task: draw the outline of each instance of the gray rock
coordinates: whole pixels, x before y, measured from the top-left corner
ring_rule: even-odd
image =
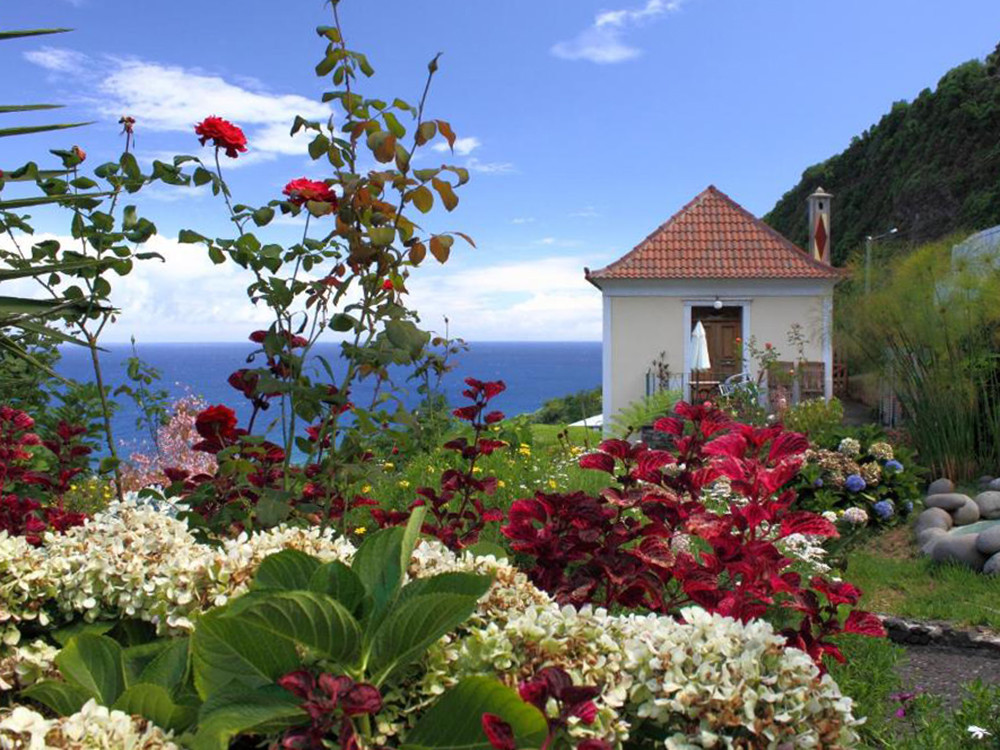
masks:
[[[951,480],[946,478],[940,478],[930,483],[927,491],[927,495],[945,494],[954,492],[955,486]]]
[[[924,542],[920,548],[920,552],[925,555],[929,556],[933,556],[933,550],[937,543],[947,537],[947,534],[935,534],[937,535],[932,535]]]
[[[933,541],[933,546],[930,551],[931,558],[937,562],[953,562],[963,564],[977,571],[981,571],[988,558],[976,549],[977,535],[973,534],[960,535],[948,534]]]
[[[927,507],[939,508],[949,512],[957,510],[964,506],[968,502],[973,500],[966,495],[958,493],[939,493],[930,495],[924,500]]]
[[[992,480],[987,487],[988,490],[995,491],[1000,491],[1000,478],[995,478],[997,479]]]
[[[1000,575],[1000,552],[991,556],[984,565],[982,572],[985,574]]]
[[[953,521],[956,526],[962,526],[978,522],[980,519],[980,513],[979,506],[973,500],[968,499],[966,503],[957,510],[952,512]]]
[[[989,484],[996,478],[990,475],[983,475],[977,480],[977,484],[980,490],[984,490],[988,489]]]
[[[917,543],[923,550],[931,541],[947,534],[945,529],[937,527],[930,527],[922,530],[916,534]]]
[[[953,520],[950,514],[946,511],[937,507],[931,507],[920,513],[914,524],[914,533],[919,537],[923,531],[931,529],[949,530],[953,525]]]
[[[976,495],[975,502],[979,507],[981,519],[1000,519],[1000,491],[986,491]]]
[[[1000,553],[1000,524],[978,533],[976,545],[978,551],[985,555],[990,556]]]

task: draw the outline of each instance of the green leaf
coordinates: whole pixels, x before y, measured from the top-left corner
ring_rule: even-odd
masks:
[[[181,229],[178,234],[178,242],[183,243],[207,243],[209,242],[208,238],[194,231],[186,229]]]
[[[115,702],[112,708],[129,714],[142,716],[157,726],[175,732],[182,732],[196,722],[198,713],[197,708],[190,706],[180,706],[174,703],[167,690],[160,685],[148,684],[138,684],[127,689]]]
[[[51,28],[49,29],[18,30],[0,31],[0,41],[26,37],[65,33],[73,30],[69,28]]]
[[[0,138],[66,129],[75,128],[91,124],[92,122],[84,122],[64,124],[60,124],[29,126],[24,126],[0,129]]]
[[[269,640],[276,638],[290,639],[319,653],[325,658],[344,665],[352,664],[359,656],[362,636],[359,625],[344,605],[325,594],[309,591],[281,591],[262,595],[229,619],[238,620],[269,634]]]
[[[195,687],[202,700],[224,689],[240,688],[248,690],[274,682],[277,678],[299,667],[301,662],[293,642],[285,637],[275,638],[268,628],[253,625],[239,617],[224,617],[213,613],[200,619],[191,638],[191,648]]]
[[[253,221],[258,227],[266,225],[272,220],[275,214],[275,210],[270,207],[263,207],[254,211],[252,215]]]
[[[398,120],[392,112],[385,112],[383,115],[384,120],[389,131],[398,139],[404,137],[406,133],[405,127],[400,124]]]
[[[29,198],[25,198],[0,201],[0,211],[10,211],[28,207],[66,202],[77,202],[82,203],[89,200],[110,195],[110,193],[104,192],[99,193],[87,193],[49,196],[38,196]]]
[[[137,161],[134,155],[130,152],[126,152],[121,155],[120,162],[123,171],[126,176],[132,179],[139,179],[142,175]]]
[[[214,264],[218,265],[225,262],[225,255],[221,249],[215,245],[211,245],[208,249],[209,258]]]
[[[444,180],[435,178],[431,181],[434,188],[438,193],[447,211],[453,211],[457,206],[459,201],[457,196],[454,192],[450,183]]]
[[[403,570],[400,559],[404,530],[399,527],[391,527],[374,533],[363,541],[352,560],[352,569],[357,575],[372,598],[376,613],[382,612],[395,597],[401,585]]]
[[[287,591],[299,591],[309,589],[310,580],[314,573],[320,566],[320,561],[296,549],[286,549],[270,555],[262,561],[255,575],[252,585],[254,589],[273,589]]]
[[[21,695],[46,706],[61,716],[69,716],[80,710],[85,703],[93,697],[90,692],[80,687],[65,682],[53,680],[44,680],[33,685],[22,691]]]
[[[484,676],[468,677],[439,698],[418,720],[416,724],[407,734],[401,750],[490,750],[491,745],[483,731],[481,722],[483,713],[493,713],[511,725],[515,736],[515,746],[519,748],[541,747],[548,733],[547,720],[538,709],[522,700],[516,692],[493,678]]]
[[[188,665],[190,641],[188,637],[170,639],[168,645],[159,652],[145,667],[140,674],[136,682],[142,684],[153,684],[172,690],[183,682]]]
[[[208,706],[203,707],[198,729],[191,746],[195,750],[227,750],[232,739],[241,733],[272,734],[285,729],[309,723],[308,716],[299,704],[300,700],[289,692],[277,686],[268,686],[259,690],[228,696],[222,705],[210,711],[205,710]]]
[[[430,339],[429,334],[417,328],[413,321],[401,320],[391,320],[386,322],[385,327],[386,334],[390,342],[394,346],[407,352],[413,358],[417,358]]]
[[[408,600],[417,596],[433,594],[456,594],[473,597],[478,601],[489,589],[494,580],[489,576],[463,572],[447,572],[426,578],[415,579],[402,588],[396,604],[401,604]]]
[[[214,176],[214,174],[204,167],[198,166],[193,174],[193,182],[197,187],[208,183],[212,181]]]
[[[478,557],[490,556],[491,555],[499,561],[509,559],[509,554],[505,548],[498,544],[486,541],[480,541],[466,548],[465,551],[469,552]]]
[[[346,332],[354,329],[357,321],[351,316],[345,313],[337,313],[331,318],[330,325],[331,329],[338,332]]]
[[[366,598],[366,590],[361,580],[353,570],[341,561],[333,560],[320,566],[313,573],[308,584],[308,589],[312,591],[325,594],[339,602],[352,614],[357,613],[359,607]]]
[[[123,664],[123,651],[120,645],[109,637],[84,633],[73,638],[59,653],[55,658],[55,663],[66,680],[87,691],[103,705],[110,706],[127,687]]]
[[[427,594],[413,597],[395,606],[387,615],[372,640],[371,654],[367,665],[374,685],[380,685],[401,670],[421,658],[432,644],[466,620],[475,609],[478,597],[459,594]]]
[[[391,226],[386,226],[382,227],[374,227],[369,230],[369,234],[372,244],[384,247],[392,244],[395,239],[395,229]]]
[[[319,134],[313,138],[308,147],[308,153],[314,160],[319,158],[323,155],[326,154],[330,146],[330,140],[325,134]]]
[[[421,213],[427,213],[432,209],[434,200],[432,192],[425,186],[419,186],[408,194],[408,197]]]
[[[113,629],[117,623],[114,621],[103,621],[93,622],[79,621],[66,626],[49,632],[49,634],[59,645],[65,647],[75,637],[82,634],[102,635]]]

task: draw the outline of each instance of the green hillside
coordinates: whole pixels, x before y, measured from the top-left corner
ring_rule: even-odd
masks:
[[[800,182],[780,199],[764,220],[798,245],[806,247],[808,230],[804,219],[807,195],[821,185],[833,194],[833,263],[839,264],[871,234],[877,234],[897,225],[901,237],[913,242],[932,240],[961,229],[974,230],[1000,224],[1000,45],[985,61],[973,60],[948,71],[934,90],[926,89],[912,102],[897,102],[879,122],[853,141],[845,151],[805,170]]]

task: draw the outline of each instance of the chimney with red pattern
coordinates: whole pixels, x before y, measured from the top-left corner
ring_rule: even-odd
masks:
[[[822,188],[818,187],[815,192],[808,197],[809,245],[809,250],[813,258],[825,263],[830,264],[831,235],[830,230],[830,203],[833,196]]]

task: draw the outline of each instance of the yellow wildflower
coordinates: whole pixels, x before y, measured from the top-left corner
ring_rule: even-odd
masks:
[[[409,481],[404,479],[398,482],[398,486],[405,489],[409,487],[410,486],[410,482]]]
[[[506,486],[506,482],[503,480],[498,480],[498,484],[497,482],[499,488],[503,488]]]
[[[366,531],[366,527],[362,526],[360,526],[354,529],[354,533],[357,535],[362,535],[367,532]]]
[[[373,487],[369,484],[364,484],[361,489],[362,493],[366,494],[371,492]]]
[[[555,490],[558,486],[557,482],[553,479],[550,478],[548,481],[548,485],[551,489]]]
[[[388,471],[394,469],[395,467],[394,463],[390,462],[385,462],[383,465],[383,469]]]

